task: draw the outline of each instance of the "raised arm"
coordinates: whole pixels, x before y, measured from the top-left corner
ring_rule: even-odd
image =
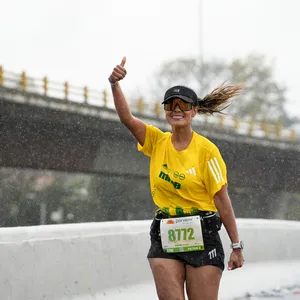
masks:
[[[109,82],[111,83],[111,87],[114,100],[114,104],[120,120],[129,130],[139,143],[143,146],[144,144],[146,132],[146,124],[132,115],[128,104],[119,83],[120,80],[124,79],[127,73],[126,68],[125,70],[126,56],[122,60],[121,64],[116,66],[113,71],[109,77]]]

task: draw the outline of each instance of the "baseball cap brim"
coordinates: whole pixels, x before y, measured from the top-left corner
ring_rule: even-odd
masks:
[[[174,98],[178,98],[186,102],[190,103],[194,103],[194,101],[190,98],[185,96],[179,95],[173,95],[165,99],[162,103],[163,104],[169,100]]]

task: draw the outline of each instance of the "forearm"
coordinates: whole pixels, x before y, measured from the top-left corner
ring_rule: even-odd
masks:
[[[215,203],[218,211],[220,215],[222,223],[223,223],[225,228],[232,243],[236,243],[239,242],[239,238],[237,226],[235,217],[231,202],[229,197],[226,192],[226,194],[222,193],[221,195],[216,195],[214,199],[215,199]]]
[[[234,214],[232,209],[230,205],[230,208],[225,206],[226,207],[222,207],[219,211],[222,222],[223,223],[225,228],[232,243],[236,243],[239,242],[239,238],[237,226]]]
[[[112,91],[114,102],[115,108],[122,123],[126,124],[131,120],[133,116],[132,115],[129,107],[125,97],[120,86],[118,82],[117,81],[113,87],[112,85]]]

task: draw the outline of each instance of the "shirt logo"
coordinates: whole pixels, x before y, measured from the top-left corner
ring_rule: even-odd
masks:
[[[187,170],[186,173],[188,173],[196,176],[196,174],[197,176],[196,171],[194,167],[192,168]]]
[[[159,179],[160,178],[166,181],[171,183],[174,187],[175,189],[179,189],[181,188],[181,184],[175,181],[171,180],[170,176],[162,171],[161,171],[159,175]]]
[[[185,176],[184,174],[181,174],[175,171],[174,173],[168,168],[167,164],[163,164],[162,167],[163,171],[160,171],[158,177],[164,180],[165,181],[169,182],[173,185],[175,189],[180,189],[181,187],[181,183],[177,182],[173,180],[172,180],[170,176],[172,176],[179,179],[184,180]]]

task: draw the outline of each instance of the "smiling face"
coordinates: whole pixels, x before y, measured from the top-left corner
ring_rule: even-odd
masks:
[[[192,119],[197,113],[197,108],[189,103],[186,102],[178,98],[173,98],[172,100],[168,101],[168,103],[164,105],[166,115],[166,119],[171,126],[182,127],[190,125]]]

